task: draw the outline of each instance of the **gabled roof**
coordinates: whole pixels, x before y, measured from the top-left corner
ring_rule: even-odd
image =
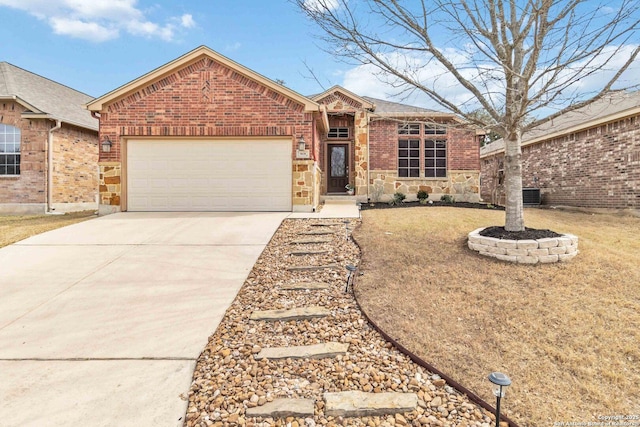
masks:
[[[93,98],[90,96],[6,62],[0,62],[0,99],[7,99],[14,100],[29,110],[23,116],[54,119],[92,130],[98,130],[98,120],[94,119],[89,112],[83,106]]]
[[[542,141],[577,132],[633,115],[640,114],[640,92],[613,91],[600,99],[586,106],[564,114],[545,122],[523,134],[522,141],[523,146],[534,144]],[[481,158],[504,151],[504,139],[499,139],[481,148]]]
[[[338,85],[334,85],[334,86],[327,90],[319,94],[313,95],[309,97],[315,101],[318,101],[328,96],[336,93],[336,92],[361,104],[363,109],[371,110],[375,109],[375,105],[364,97],[359,96]]]
[[[163,78],[186,66],[199,60],[205,56],[243,75],[248,78],[273,90],[303,105],[306,111],[320,111],[319,104],[304,96],[290,89],[275,82],[248,68],[243,66],[203,45],[174,60],[167,63],[132,81],[86,104],[86,108],[92,111],[101,111],[104,105],[126,96],[153,82]]]

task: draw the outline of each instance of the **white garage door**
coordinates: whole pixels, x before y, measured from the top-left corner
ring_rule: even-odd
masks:
[[[129,140],[127,146],[127,207],[129,211],[291,211],[292,171],[291,140]]]

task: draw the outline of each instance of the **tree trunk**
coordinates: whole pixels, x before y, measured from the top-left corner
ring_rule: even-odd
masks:
[[[521,135],[521,132],[518,131],[511,134],[511,138],[505,138],[505,160],[504,164],[505,172],[505,191],[506,195],[505,212],[505,229],[512,232],[525,231],[523,212],[522,185]]]

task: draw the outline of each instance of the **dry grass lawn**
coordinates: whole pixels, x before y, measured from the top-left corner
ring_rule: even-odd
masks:
[[[94,211],[85,211],[61,215],[0,215],[0,247],[6,246],[34,235],[79,222],[95,217]]]
[[[598,416],[640,413],[640,219],[549,210],[527,209],[524,216],[528,227],[550,229],[579,236],[579,255],[568,263],[532,266],[505,263],[480,256],[466,248],[466,234],[479,227],[504,224],[504,212],[441,207],[363,211],[363,224],[353,234],[363,251],[360,276],[356,285],[356,295],[363,308],[378,325],[418,355],[475,392],[493,405],[495,401],[486,378],[491,371],[505,372],[514,381],[503,401],[503,410],[521,426],[551,426],[555,422],[598,422]]]

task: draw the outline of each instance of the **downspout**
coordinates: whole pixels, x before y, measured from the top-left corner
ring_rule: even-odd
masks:
[[[62,122],[56,119],[56,125],[48,131],[48,138],[47,153],[48,157],[47,174],[47,201],[46,214],[57,214],[53,210],[52,205],[53,183],[53,132],[61,128]]]
[[[371,116],[367,111],[367,118],[366,122],[367,128],[366,140],[367,146],[367,187],[366,185],[367,191],[367,203],[370,203],[370,185],[371,181],[370,176],[371,167],[370,158],[370,136],[371,120]]]
[[[319,191],[316,187],[316,175],[317,163],[318,159],[316,157],[315,146],[316,138],[316,118],[314,114],[312,121],[312,136],[311,147],[312,157],[314,161],[313,163],[312,178],[313,181],[312,186],[313,190],[312,207],[312,211],[316,213],[317,201],[317,194]]]

